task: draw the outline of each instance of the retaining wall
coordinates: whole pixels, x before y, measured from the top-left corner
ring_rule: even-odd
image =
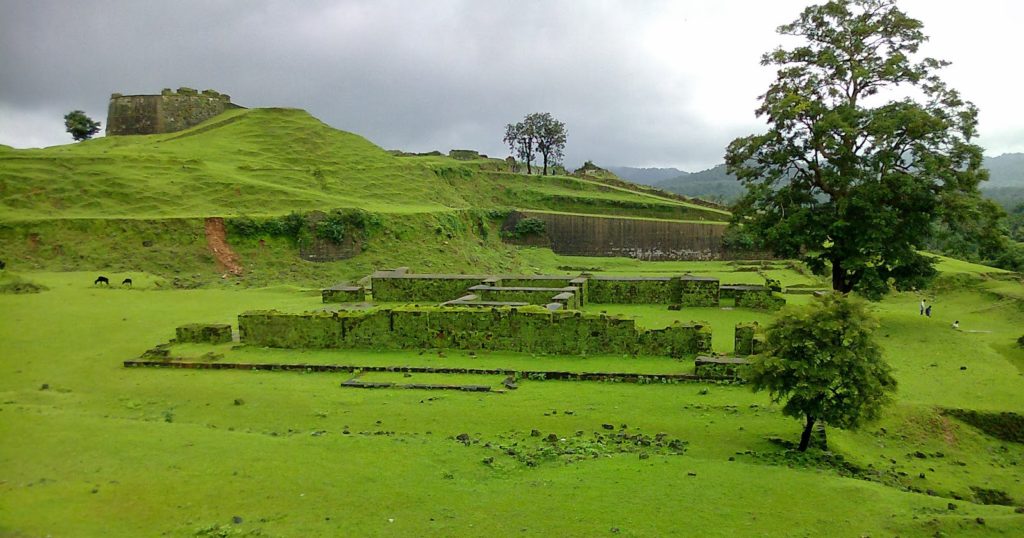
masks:
[[[622,256],[645,260],[699,260],[720,259],[724,252],[722,241],[727,222],[689,222],[662,220],[651,220],[537,212],[514,213],[505,226],[515,226],[513,221],[526,217],[538,218],[545,222],[545,234],[550,240],[552,250],[558,254],[582,256]]]

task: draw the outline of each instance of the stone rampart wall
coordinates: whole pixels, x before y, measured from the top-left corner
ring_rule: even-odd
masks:
[[[154,134],[176,132],[196,125],[238,105],[231,104],[229,96],[210,90],[200,92],[187,88],[179,88],[177,92],[166,89],[159,95],[130,95],[112,94],[109,102],[106,132],[107,136]]]

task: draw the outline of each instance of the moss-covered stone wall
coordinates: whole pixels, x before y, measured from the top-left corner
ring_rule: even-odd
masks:
[[[785,306],[786,301],[782,294],[774,292],[767,288],[763,288],[755,289],[752,288],[748,289],[738,289],[734,291],[735,295],[735,305],[738,307],[743,307],[761,310],[768,310],[772,311],[777,310]]]
[[[375,273],[371,278],[372,293],[374,301],[387,302],[409,302],[418,301],[438,303],[449,301],[465,295],[470,287],[481,284],[487,276],[481,275],[448,275]]]
[[[600,276],[588,278],[588,303],[640,304],[673,304],[677,302],[679,295],[679,281],[670,277],[611,277]]]
[[[481,301],[522,302],[534,305],[544,305],[554,302],[562,303],[565,308],[580,309],[580,303],[578,296],[579,289],[574,287],[516,287],[506,286],[503,281],[501,286],[476,285],[470,288],[470,292],[477,295]],[[570,294],[569,298],[563,296],[563,300],[555,301],[555,297]]]
[[[736,323],[734,335],[734,355],[751,355],[758,354],[764,351],[765,339],[762,329],[757,322]]]
[[[253,345],[286,348],[353,348],[408,349],[436,348],[479,349],[561,354],[633,354],[677,357],[708,352],[711,347],[711,329],[702,323],[678,324],[659,330],[639,330],[632,319],[567,311],[549,311],[539,307],[480,309],[406,306],[397,308],[332,313],[324,312],[289,314],[271,311],[247,312],[238,316],[242,342]]]
[[[323,303],[348,303],[361,302],[365,300],[365,290],[362,286],[340,285],[321,290]]]
[[[176,328],[176,341],[182,343],[211,343],[215,344],[232,342],[232,332],[231,325],[227,324],[188,324]]]
[[[588,278],[587,286],[587,301],[591,303],[647,304],[679,304],[685,306],[717,306],[719,302],[718,279],[685,275],[680,277],[607,277],[601,276]]]
[[[713,278],[699,277],[686,275],[679,278],[679,297],[676,303],[683,306],[700,307],[719,306],[719,281]]]

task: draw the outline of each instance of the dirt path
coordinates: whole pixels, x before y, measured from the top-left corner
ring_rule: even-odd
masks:
[[[233,252],[226,240],[226,231],[223,219],[220,217],[209,217],[205,219],[205,231],[208,248],[214,255],[219,264],[232,274],[237,275],[242,275],[243,269],[239,262],[237,254]]]

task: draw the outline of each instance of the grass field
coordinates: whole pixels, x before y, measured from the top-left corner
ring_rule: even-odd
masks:
[[[512,208],[655,219],[725,221],[728,214],[646,191],[587,179],[510,174],[501,160],[458,161],[438,156],[398,157],[351,133],[333,130],[299,109],[255,109],[229,112],[187,131],[165,135],[114,137],[38,150],[0,149],[0,247],[7,268],[0,276],[0,448],[0,537],[271,536],[1024,536],[1024,445],[992,436],[951,415],[948,409],[1024,413],[1024,291],[1018,275],[946,258],[937,260],[942,275],[931,290],[892,294],[871,307],[882,321],[877,336],[900,384],[896,401],[879,421],[858,431],[827,430],[828,450],[792,451],[801,428],[764,395],[732,383],[637,383],[519,379],[517,390],[504,390],[503,375],[125,368],[123,362],[173,338],[175,327],[187,323],[233,323],[244,310],[271,308],[295,312],[322,308],[319,287],[364,277],[376,269],[409,265],[414,272],[712,276],[727,284],[763,284],[768,277],[801,292],[828,286],[799,263],[784,261],[642,262],[634,259],[563,257],[548,249],[515,247],[500,240],[501,221]],[[693,360],[609,355],[570,356],[448,350],[284,350],[231,345],[174,344],[173,356],[203,362],[439,367],[496,370],[692,374]],[[230,277],[205,243],[204,216],[264,216],[355,207],[372,212],[375,222],[355,258],[319,264],[303,260],[296,242],[282,237],[227,237],[245,272]],[[678,321],[702,320],[712,328],[714,352],[730,353],[736,322],[770,322],[775,314],[740,308],[684,308],[638,305],[587,305],[587,310],[634,318],[639,327],[656,329]],[[489,393],[341,387],[351,378],[369,382],[479,384],[497,389]],[[931,319],[917,313],[922,297],[934,305]],[[806,304],[811,295],[786,294],[790,305]],[[98,273],[111,278],[111,287],[92,286]]]
[[[159,279],[137,273],[135,289],[92,288],[92,273],[29,273],[21,276],[50,288],[35,295],[1,295],[3,356],[0,370],[0,536],[213,536],[234,532],[260,536],[345,535],[721,535],[1012,535],[1024,532],[1024,518],[1011,507],[977,504],[972,487],[1005,492],[1015,505],[1024,502],[1024,447],[988,436],[938,411],[943,407],[1024,412],[1024,351],[1010,345],[1024,326],[1024,309],[981,289],[929,296],[937,307],[932,320],[917,315],[917,294],[898,294],[875,306],[883,322],[880,337],[901,385],[898,402],[880,422],[855,433],[828,429],[831,453],[814,452],[799,460],[784,445],[796,439],[800,424],[782,416],[766,398],[740,386],[691,383],[663,385],[521,380],[518,391],[499,393],[339,388],[352,374],[124,369],[120,363],[173,336],[173,327],[186,322],[232,322],[238,312],[252,308],[308,309],[318,307],[315,294],[300,288],[164,290],[154,286]],[[451,352],[296,351],[183,345],[175,351],[197,357],[213,349],[234,361],[492,367],[683,372],[693,364],[661,358],[567,357]],[[735,320],[769,318],[753,311],[701,309],[676,313],[650,307],[604,305],[654,328],[674,316],[707,318],[715,329],[715,347],[724,351]],[[681,439],[686,449],[668,452],[596,441],[620,431]],[[438,383],[445,376],[365,373],[361,380]],[[499,385],[495,376],[452,376],[447,382]],[[961,320],[961,332],[948,328],[952,316]],[[639,266],[654,272],[660,263]]]

